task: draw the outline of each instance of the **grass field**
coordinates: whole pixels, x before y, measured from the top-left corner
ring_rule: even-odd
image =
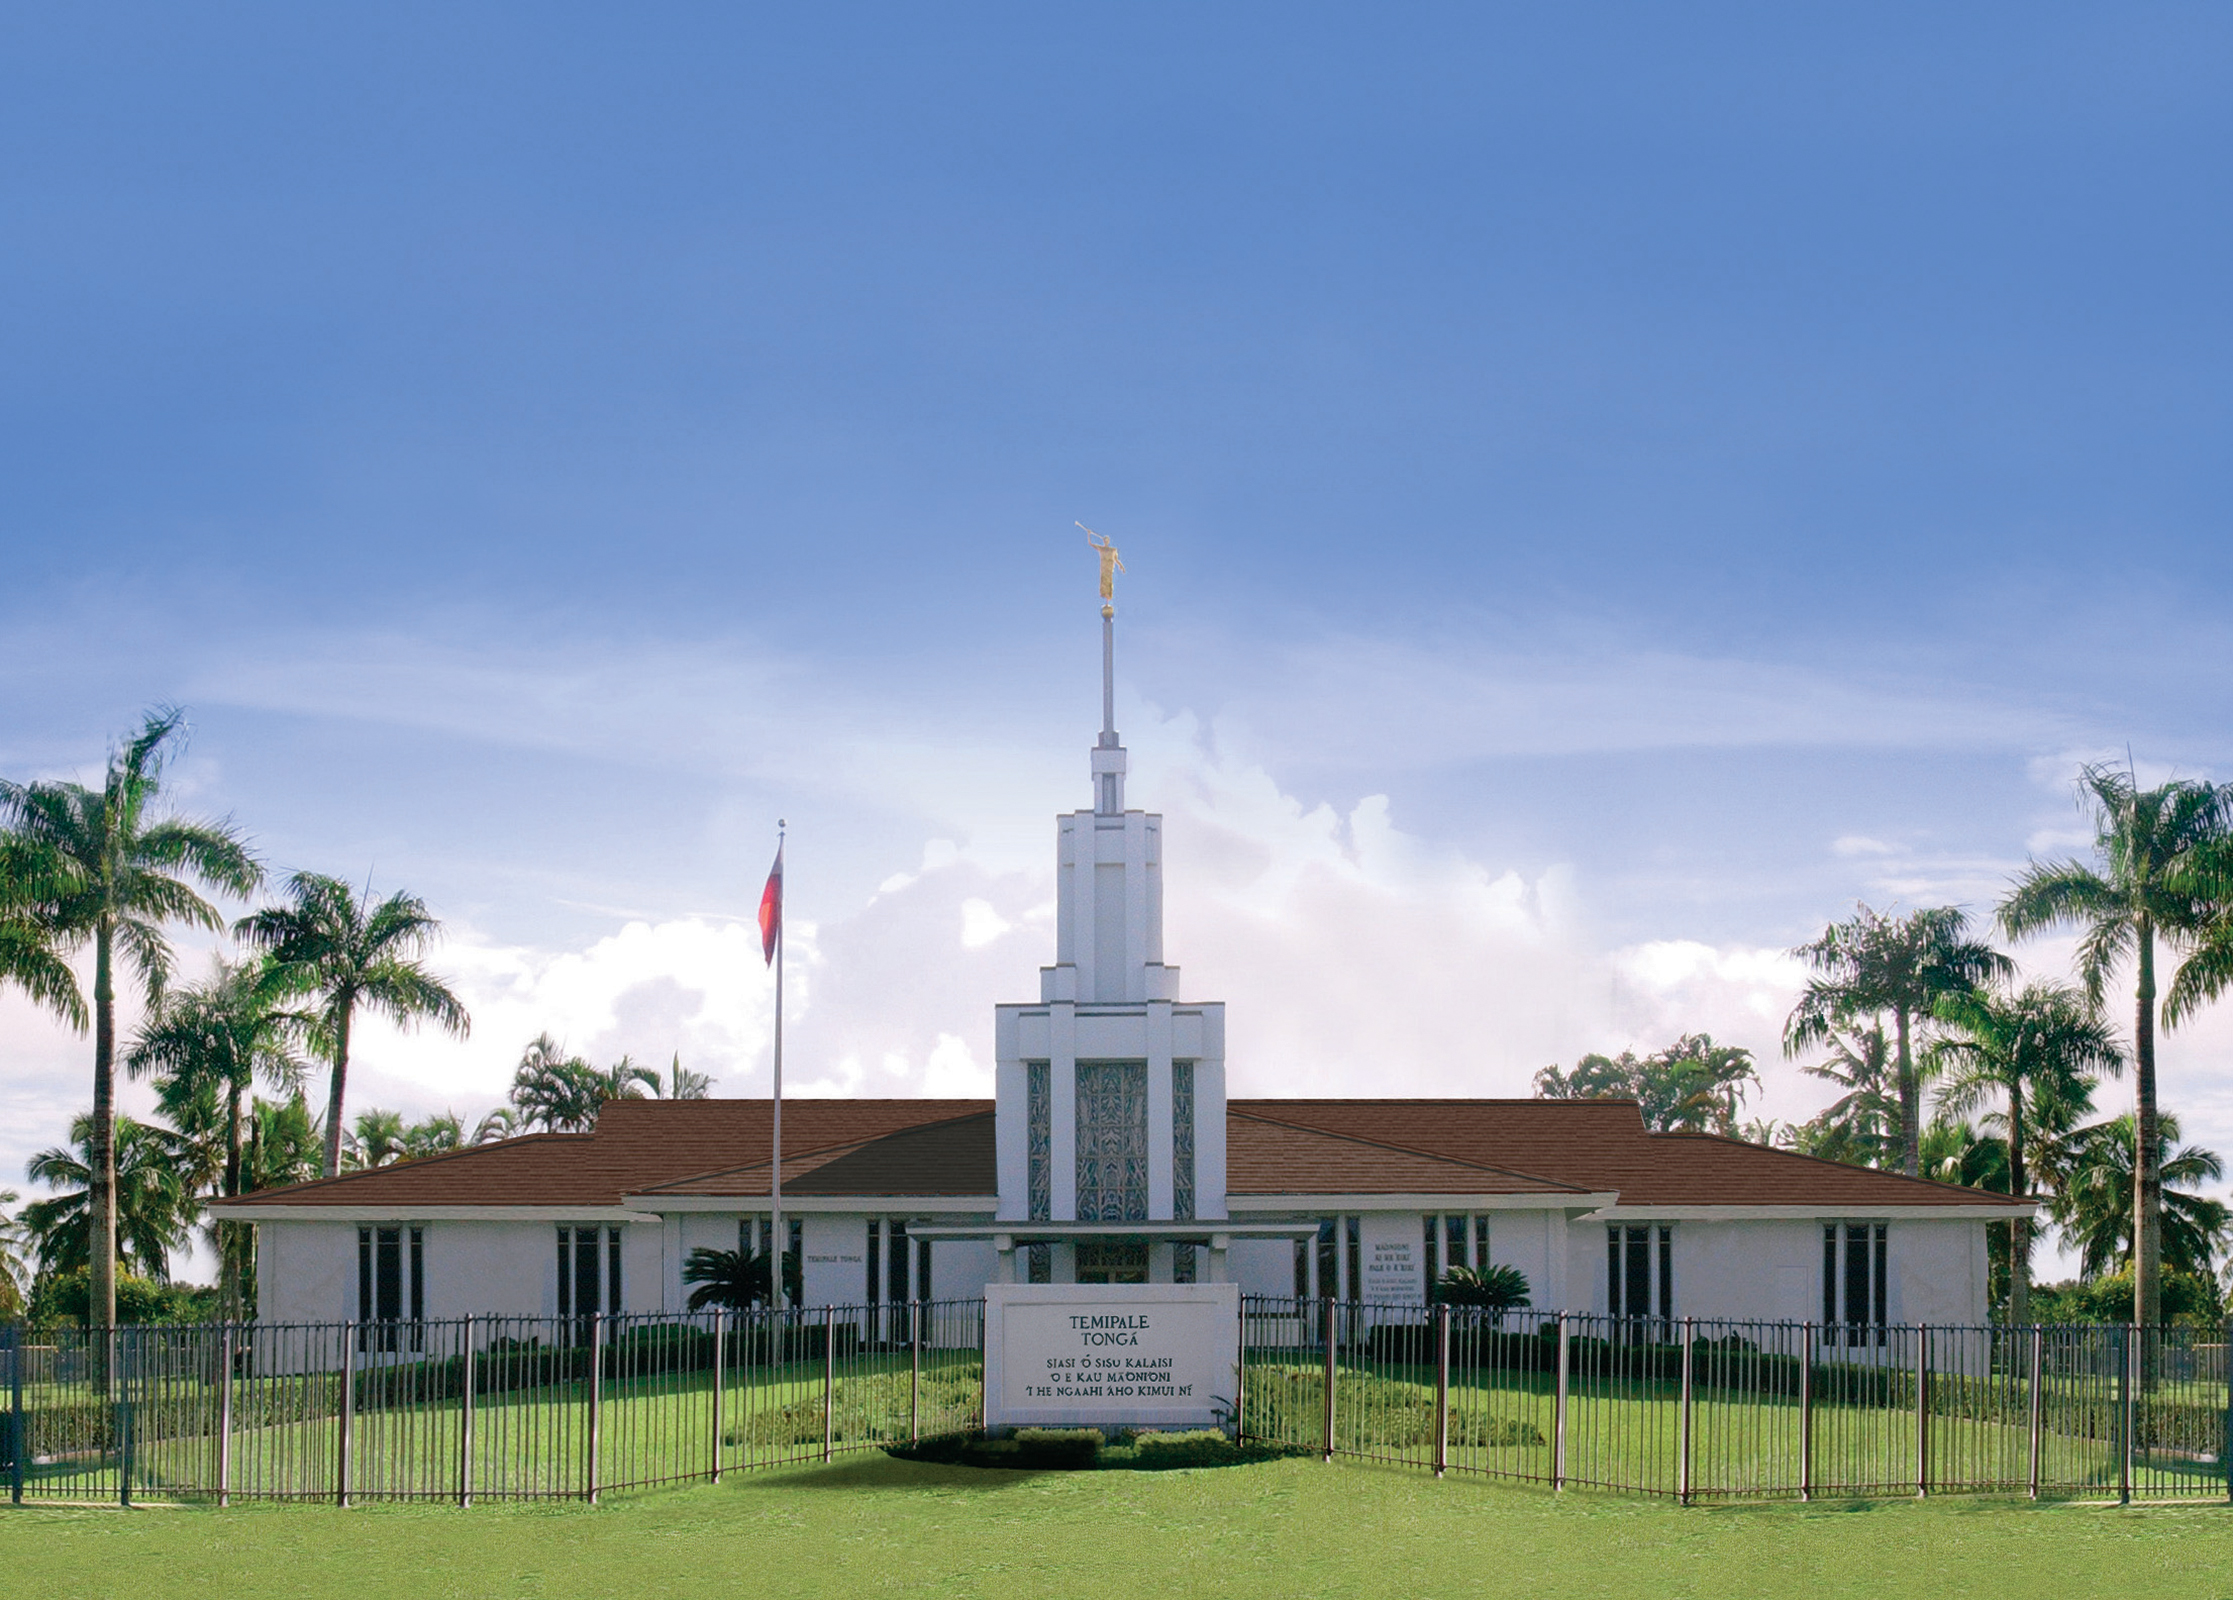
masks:
[[[1176,1597],[1250,1592],[1300,1597],[1554,1592],[1589,1597],[1947,1596],[2223,1600],[2233,1596],[2233,1508],[2035,1506],[1972,1499],[1681,1509],[1661,1502],[1523,1490],[1360,1465],[1296,1462],[1174,1473],[1017,1473],[912,1464],[872,1455],[822,1468],[739,1474],[720,1485],[632,1496],[598,1507],[558,1504],[451,1509],[407,1506],[120,1510],[0,1509],[0,1562],[9,1592],[49,1600],[138,1600],[179,1595],[483,1597],[944,1596]]]

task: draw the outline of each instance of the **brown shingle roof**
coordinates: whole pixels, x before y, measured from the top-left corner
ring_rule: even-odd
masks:
[[[245,1206],[334,1204],[396,1207],[514,1205],[618,1205],[623,1196],[704,1173],[735,1169],[768,1151],[771,1143],[771,1103],[757,1100],[710,1099],[689,1101],[623,1100],[606,1103],[591,1134],[540,1134],[251,1195],[238,1203]],[[960,1118],[990,1118],[991,1101],[785,1099],[784,1106],[786,1186],[793,1171],[818,1166],[817,1155],[851,1150],[886,1134]],[[759,1192],[766,1192],[764,1157]]]
[[[1228,1103],[1228,1192],[1236,1195],[1317,1194],[1571,1194],[1581,1192],[1574,1186],[1447,1155],[1429,1154],[1352,1133],[1324,1131],[1258,1115]]]
[[[1370,1140],[1453,1159],[1499,1164],[1594,1191],[1618,1191],[1621,1206],[1786,1205],[1844,1208],[2008,1204],[2007,1196],[1830,1162],[1708,1134],[1652,1134],[1634,1101],[1431,1099],[1278,1099],[1229,1101],[1229,1117],[1252,1117]]]
[[[1704,1134],[1650,1134],[1630,1101],[1261,1099],[1231,1101],[1228,1108],[1228,1189],[1233,1194],[1336,1193],[1564,1194],[1617,1192],[1622,1206],[1791,1205],[1837,1210],[2008,1203],[2004,1196],[1827,1162]],[[440,1206],[613,1206],[630,1195],[756,1196],[766,1194],[771,1107],[764,1100],[626,1100],[607,1103],[595,1133],[536,1135],[249,1196],[240,1206],[361,1205],[413,1211]],[[988,1195],[994,1192],[993,1103],[985,1100],[862,1100],[786,1099],[784,1185],[787,1196]]]

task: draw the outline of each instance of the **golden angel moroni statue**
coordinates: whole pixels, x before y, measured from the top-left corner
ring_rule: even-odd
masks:
[[[1114,574],[1125,570],[1118,551],[1110,540],[1078,522],[1074,524],[1087,533],[1089,546],[1096,551],[1100,559],[1100,594],[1104,601],[1113,601]]]

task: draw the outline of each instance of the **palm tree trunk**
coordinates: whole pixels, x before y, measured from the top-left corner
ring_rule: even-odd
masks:
[[[117,1228],[114,1134],[115,1100],[114,1063],[115,1038],[111,924],[104,918],[96,929],[95,1022],[95,1055],[92,1117],[88,1151],[88,1248],[89,1282],[88,1322],[100,1328],[115,1325]]]
[[[1907,1176],[1915,1177],[1920,1175],[1920,1126],[1919,1095],[1911,1054],[1909,1010],[1903,1006],[1895,1009],[1902,1170]]]
[[[345,1085],[349,1056],[350,1029],[353,1005],[349,997],[342,997],[335,1004],[336,1020],[334,1057],[330,1079],[324,1161],[324,1177],[333,1177],[339,1174],[342,1147]]]
[[[239,1224],[228,1221],[217,1224],[220,1273],[219,1298],[221,1321],[239,1321],[240,1301]],[[238,1198],[240,1191],[242,1145],[240,1130],[242,1089],[237,1080],[228,1085],[226,1156],[222,1190],[227,1199]]]
[[[2136,1090],[2134,1175],[2135,1321],[2146,1327],[2161,1321],[2161,1230],[2162,1196],[2161,1147],[2155,1066],[2155,984],[2152,923],[2143,915],[2137,930],[2137,989],[2134,1045]]]
[[[2031,1322],[2029,1267],[2031,1252],[2031,1219],[2019,1216],[2010,1221],[2010,1277],[2008,1325],[2020,1327]],[[2028,1198],[2028,1176],[2024,1162],[2024,1107],[2020,1083],[2010,1087],[2008,1145],[2010,1187],[2011,1197],[2017,1200]]]

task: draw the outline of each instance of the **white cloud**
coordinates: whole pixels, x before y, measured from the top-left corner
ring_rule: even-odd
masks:
[[[1832,843],[1832,852],[1840,857],[1879,856],[1894,854],[1897,847],[1876,839],[1855,835],[1841,836]]]

